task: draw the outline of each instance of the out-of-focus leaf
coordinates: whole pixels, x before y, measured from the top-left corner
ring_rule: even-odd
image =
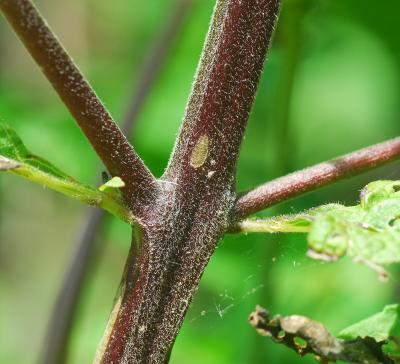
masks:
[[[6,124],[0,122],[0,170],[9,172],[23,177],[34,182],[62,193],[70,197],[91,205],[100,207],[115,215],[128,223],[132,223],[132,217],[130,212],[124,205],[123,201],[113,193],[103,192],[94,187],[84,184],[78,182],[47,161],[30,153],[21,140],[12,128]]]
[[[360,205],[338,209],[334,209],[325,213],[317,214],[311,226],[308,241],[312,256],[326,257],[334,259],[346,255],[356,261],[368,265],[383,274],[385,273],[379,266],[393,263],[400,262],[400,181],[377,181],[367,185],[362,191]]]
[[[386,305],[383,310],[376,314],[346,328],[339,333],[340,338],[349,340],[353,339],[370,337],[374,339],[378,342],[389,340],[392,337],[398,337],[400,340],[400,307],[398,304]]]
[[[380,312],[372,316],[346,328],[339,333],[339,338],[347,340],[356,340],[359,338],[372,338],[378,342],[386,342],[382,350],[397,363],[400,361],[400,308],[399,304],[391,304],[393,305],[388,305]]]
[[[238,224],[238,230],[245,232],[309,232],[308,236],[309,252],[310,257],[330,261],[346,255],[357,262],[365,264],[376,270],[385,278],[385,272],[380,265],[395,263],[400,261],[400,181],[376,181],[367,185],[361,192],[361,200],[359,205],[347,207],[339,204],[330,204],[316,208],[304,213],[290,216],[282,216],[268,219],[250,220],[244,220]]]

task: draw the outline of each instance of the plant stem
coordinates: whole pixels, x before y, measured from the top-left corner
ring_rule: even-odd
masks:
[[[70,335],[81,293],[93,265],[91,261],[96,244],[95,243],[101,226],[107,216],[102,209],[87,209],[87,215],[83,229],[78,238],[74,252],[57,297],[51,317],[46,337],[44,341],[43,353],[40,362],[46,364],[61,364],[66,362],[68,355],[68,347]],[[143,69],[137,72],[140,76],[132,94],[122,124],[123,133],[127,136],[131,135],[139,113],[160,71],[168,56],[183,25],[186,16],[194,3],[194,0],[178,0],[169,19],[162,25],[158,31],[159,36],[155,41],[143,65]]]
[[[280,216],[276,218],[262,219],[258,220],[252,219],[244,219],[238,223],[236,232],[255,233],[261,232],[264,233],[304,233],[309,232],[311,226],[307,225],[297,225],[292,221],[298,218],[296,215],[292,216],[288,215],[287,217],[283,216]],[[262,276],[268,277],[268,275],[266,274]],[[275,254],[278,251],[274,251]]]
[[[378,144],[353,152],[332,160],[318,164],[300,171],[295,172],[266,183],[248,192],[242,194],[237,200],[233,220],[237,221],[261,210],[271,206],[298,196],[333,182],[355,175],[382,165],[400,158],[400,138],[395,138],[379,144]]]
[[[219,240],[228,227],[229,215],[235,199],[234,180],[238,152],[277,15],[279,0],[218,0],[212,23],[179,137],[167,171],[163,177],[163,191],[141,226],[135,233],[119,294],[97,354],[95,363],[163,363],[168,361],[172,346],[204,269]]]
[[[156,191],[156,181],[127,140],[93,90],[59,42],[30,0],[0,0],[0,9],[16,33],[72,114],[101,159],[112,175],[121,177],[127,185],[122,190],[127,201],[131,208],[140,206],[144,201],[152,198]]]
[[[277,14],[279,0],[261,1],[252,0],[242,1],[222,0],[217,2],[214,18],[214,22],[210,29],[186,111],[183,123],[167,170],[163,178],[176,182],[180,185],[188,185],[194,168],[192,159],[201,139],[208,142],[207,152],[208,162],[202,169],[217,170],[230,176],[234,176],[239,150],[258,83],[268,45],[267,39],[271,37]]]

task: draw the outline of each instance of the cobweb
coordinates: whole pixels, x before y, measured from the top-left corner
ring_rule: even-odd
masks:
[[[334,263],[327,263],[311,259],[306,256],[307,247],[306,236],[302,234],[249,235],[238,236],[234,235],[225,237],[212,258],[202,280],[199,290],[195,296],[188,313],[186,324],[193,327],[202,326],[213,328],[217,327],[220,320],[242,320],[245,326],[247,317],[256,304],[265,305],[274,314],[303,314],[323,316],[331,310],[340,312],[348,310],[345,306],[354,302],[354,306],[369,307],[380,304],[384,298],[388,302],[400,298],[400,281],[397,267],[389,268],[391,272],[389,283],[384,285],[379,282],[375,273],[362,266],[353,263],[346,258]],[[392,167],[378,170],[358,178],[353,184],[362,186],[373,180],[380,179],[400,179],[400,171]],[[335,202],[352,201],[357,204],[357,189],[346,187],[339,196],[342,201],[326,201]],[[304,209],[304,205],[293,202],[287,208],[286,213],[295,213]],[[337,296],[349,298],[343,300],[338,304]],[[367,288],[364,282],[369,282]]]

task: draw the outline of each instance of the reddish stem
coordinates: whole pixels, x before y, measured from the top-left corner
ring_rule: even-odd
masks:
[[[378,144],[353,152],[332,160],[318,164],[300,171],[295,172],[266,183],[252,190],[241,195],[237,200],[234,212],[234,221],[238,220],[280,202],[285,201],[328,184],[363,172],[400,158],[400,138],[397,138]]]
[[[121,177],[127,186],[122,190],[131,207],[151,197],[156,189],[156,181],[138,156],[93,90],[59,42],[45,21],[34,6],[29,0],[0,0],[0,9],[14,30],[72,114],[101,159],[112,175]]]
[[[134,247],[130,254],[121,286],[121,291],[99,350],[96,363],[162,363],[167,361],[174,341],[206,265],[228,225],[230,212],[235,200],[234,184],[237,158],[244,131],[279,8],[279,0],[218,0],[216,9],[182,127],[170,164],[163,178],[163,192],[145,219],[133,242]]]
[[[273,32],[279,6],[279,0],[225,0],[217,2],[213,23],[209,33],[186,112],[170,163],[163,178],[173,181],[186,188],[196,168],[193,168],[192,157],[201,138],[207,138],[207,161],[201,170],[215,173],[213,178],[221,178],[233,184],[239,151],[262,69],[269,42]]]

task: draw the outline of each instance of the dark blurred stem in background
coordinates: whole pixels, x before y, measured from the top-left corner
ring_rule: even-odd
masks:
[[[154,42],[154,44],[144,62],[142,71],[139,73],[141,76],[133,91],[133,95],[124,116],[123,130],[125,134],[130,137],[135,125],[135,121],[148,94],[160,70],[165,63],[168,55],[183,25],[189,11],[197,0],[177,0],[175,7],[172,12],[170,17],[159,32],[158,37]],[[132,84],[136,83],[134,78]]]
[[[4,57],[5,51],[4,53],[5,48],[4,33],[5,26],[4,22],[0,22],[0,88],[2,85],[3,81],[4,63]]]
[[[61,364],[67,362],[69,341],[81,294],[88,278],[88,274],[93,268],[95,262],[93,258],[97,237],[106,218],[104,211],[99,209],[89,208],[81,234],[77,237],[76,247],[71,259],[59,291],[49,323],[47,333],[44,339],[40,362],[46,364]],[[126,136],[130,136],[133,131],[135,122],[149,92],[181,30],[187,15],[195,0],[177,0],[170,17],[164,25],[158,30],[158,36],[143,63],[138,82],[134,78],[132,82],[135,86],[123,119],[122,130]]]
[[[4,211],[3,194],[3,179],[1,175],[0,178],[0,271],[3,266],[2,261],[3,261],[2,250],[2,244],[3,238],[2,240],[3,223],[2,225]]]
[[[4,39],[3,41],[4,35],[4,26],[3,22],[0,22],[0,90],[3,82],[3,63],[4,54],[3,50],[5,49]],[[2,207],[3,206],[3,193],[2,182],[3,178],[0,174],[0,267],[3,265],[1,264],[2,258],[2,251],[1,246],[2,238],[1,240],[2,228],[2,224],[4,211]]]
[[[392,296],[393,302],[400,303],[400,265],[395,265],[393,271],[392,275],[392,279],[394,279],[395,284],[394,282],[393,294]],[[394,179],[400,179],[400,171],[397,171],[396,176]],[[399,136],[400,134],[400,126],[398,123],[397,125],[397,132]]]
[[[282,176],[292,171],[294,167],[295,144],[291,134],[290,116],[293,91],[294,84],[302,49],[305,43],[303,29],[303,21],[314,0],[293,0],[286,3],[286,11],[282,10],[281,17],[282,24],[278,38],[281,49],[281,63],[280,81],[278,85],[276,99],[276,108],[273,115],[274,119],[274,127],[278,144],[276,147],[276,163],[274,170],[276,176]]]
[[[276,106],[272,113],[270,118],[273,125],[274,139],[278,142],[275,146],[276,163],[273,167],[275,177],[285,175],[292,171],[296,146],[291,135],[290,121],[291,117],[290,113],[292,100],[293,88],[303,45],[304,45],[303,22],[313,0],[292,0],[284,3],[280,18],[280,26],[279,31],[276,35],[280,50],[280,68],[279,72],[280,76],[276,89],[275,104]],[[272,276],[273,260],[281,255],[281,247],[277,241],[285,238],[282,236],[271,235],[263,238],[264,240],[268,240],[263,247],[260,256],[262,260],[261,264],[263,268],[260,271],[259,276],[260,284],[273,281]],[[269,286],[269,289],[260,290],[259,303],[269,308],[273,307],[275,299],[274,286]],[[265,357],[259,354],[258,349],[254,349],[250,363],[260,364],[265,362]],[[254,335],[254,347],[260,348],[260,338]],[[274,208],[274,216],[283,213],[279,207]]]

